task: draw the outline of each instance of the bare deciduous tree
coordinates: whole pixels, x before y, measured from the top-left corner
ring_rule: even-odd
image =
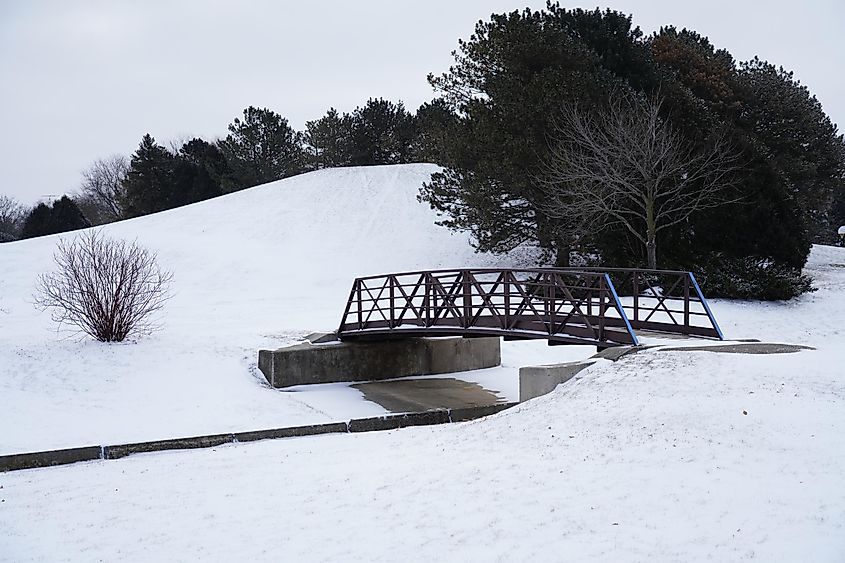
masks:
[[[7,196],[0,196],[0,242],[4,242],[16,240],[20,234],[27,212],[26,208],[14,199]]]
[[[158,328],[152,321],[152,314],[161,309],[170,296],[169,289],[173,274],[161,270],[156,263],[156,255],[134,243],[106,238],[96,231],[89,231],[81,234],[71,242],[61,239],[54,257],[58,270],[39,277],[35,302],[38,307],[52,310],[52,319],[58,323],[75,325],[82,332],[104,342],[122,342],[129,334],[147,334]]]
[[[543,209],[550,217],[564,220],[590,232],[614,225],[621,225],[646,247],[648,268],[657,268],[657,236],[660,231],[683,222],[695,211],[730,202],[729,189],[733,186],[739,158],[723,137],[715,138],[706,143],[693,143],[683,138],[661,115],[661,102],[656,98],[645,99],[632,95],[616,95],[605,110],[588,112],[575,105],[564,106],[558,120],[543,181],[547,197]]]
[[[80,187],[80,194],[78,198],[88,209],[86,214],[97,215],[89,218],[92,222],[98,223],[115,221],[124,218],[123,207],[123,182],[129,171],[129,159],[123,155],[113,155],[106,158],[97,160],[88,168],[82,172],[82,183]]]

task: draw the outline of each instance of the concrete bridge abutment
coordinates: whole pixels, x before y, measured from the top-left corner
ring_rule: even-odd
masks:
[[[451,373],[499,366],[501,362],[500,337],[463,338],[459,337],[440,337],[406,338],[391,340],[343,342],[324,337],[300,344],[273,350],[259,350],[259,368],[273,387],[282,388],[298,385],[320,383],[381,380],[407,376]]]

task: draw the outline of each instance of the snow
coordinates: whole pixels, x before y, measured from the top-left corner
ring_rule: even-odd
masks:
[[[531,257],[504,259],[474,252],[467,237],[435,225],[436,213],[416,199],[420,186],[438,168],[429,164],[321,170],[181,208],[104,227],[105,235],[133,240],[158,253],[160,264],[174,273],[174,296],[162,314],[163,331],[127,344],[103,344],[65,332],[57,333],[48,312],[38,313],[31,301],[38,273],[50,271],[58,235],[0,245],[0,337],[0,454],[97,444],[117,443],[328,422],[386,413],[382,407],[364,400],[361,393],[345,384],[283,392],[270,389],[257,369],[257,351],[289,345],[310,332],[334,330],[339,323],[353,278],[370,274],[446,267],[514,265]],[[503,367],[493,375],[504,399],[517,400],[516,371],[520,364],[506,348]],[[560,350],[549,353],[556,362],[585,355],[585,351]]]
[[[845,248],[814,247],[807,268],[820,290],[785,303],[711,301],[717,319],[728,336],[809,345],[817,350],[771,356],[649,350],[590,367],[552,393],[485,419],[467,423],[381,432],[291,439],[131,456],[125,459],[0,474],[0,561],[114,560],[475,561],[517,560],[636,561],[845,561],[845,350],[841,319],[845,317]],[[292,341],[302,333],[335,325],[353,275],[428,267],[501,264],[493,258],[473,253],[464,238],[432,226],[433,213],[415,200],[415,189],[434,168],[415,166],[323,171],[109,228],[153,248],[176,274],[178,293],[170,305],[164,332],[131,344],[110,346],[60,337],[26,302],[35,275],[48,266],[54,238],[0,246],[4,315],[0,316],[0,425],[3,448],[33,450],[55,442],[98,443],[110,437],[157,437],[276,426],[287,420],[320,421],[342,413],[375,411],[346,385],[286,394],[262,385],[253,368],[255,349]],[[513,395],[513,374],[519,365],[564,361],[587,351],[532,343],[505,343],[505,367],[466,375]],[[380,220],[364,225],[362,209],[378,210]]]

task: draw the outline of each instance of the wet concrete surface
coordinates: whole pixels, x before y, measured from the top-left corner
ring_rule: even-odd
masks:
[[[747,343],[701,346],[675,347],[660,348],[661,351],[702,351],[722,353],[761,354],[772,354],[795,353],[804,350],[814,350],[814,348],[800,345],[772,343],[752,342]]]
[[[425,378],[404,380],[379,381],[356,384],[351,386],[362,392],[366,399],[378,404],[392,413],[418,412],[434,409],[455,409],[493,405],[505,402],[503,398],[477,384],[450,378]]]

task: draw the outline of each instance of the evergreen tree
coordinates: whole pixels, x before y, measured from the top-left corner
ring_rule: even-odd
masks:
[[[335,108],[330,108],[326,115],[317,120],[306,122],[305,142],[309,148],[309,160],[313,169],[347,166],[351,163],[350,147],[352,132],[352,118],[347,114],[340,115]]]
[[[416,133],[412,150],[414,161],[442,164],[444,160],[444,147],[459,121],[459,117],[442,98],[438,98],[430,102],[424,103],[418,109],[415,115]]]
[[[551,220],[541,185],[547,175],[549,138],[562,104],[604,113],[612,95],[656,96],[663,101],[661,116],[684,138],[698,144],[703,153],[714,139],[727,139],[743,165],[729,172],[733,191],[719,207],[702,209],[661,232],[662,266],[694,269],[714,263],[733,270],[710,278],[742,280],[755,270],[754,264],[764,264],[771,279],[777,278],[780,290],[766,293],[763,277],[743,286],[763,295],[787,297],[808,287],[800,272],[813,238],[821,240],[820,233],[834,233],[837,195],[842,193],[845,159],[842,139],[813,96],[787,73],[759,60],[737,66],[732,56],[693,31],[667,27],[646,39],[626,15],[608,10],[566,10],[551,2],[545,10],[493,15],[489,22],[479,22],[470,40],[460,40],[454,64],[443,76],[428,76],[445,108],[444,123],[423,141],[422,108],[417,117],[418,141],[445,168],[422,187],[420,198],[445,214],[444,225],[472,232],[479,250],[505,252],[526,241],[556,251],[558,265],[566,265],[572,247],[598,255],[606,265],[641,265],[646,257],[631,236],[613,224],[597,232],[575,232],[561,220]],[[564,208],[553,215],[567,218]],[[725,285],[723,295],[736,291]]]
[[[91,227],[90,223],[73,200],[66,196],[64,196],[53,203],[50,220],[51,228],[54,233],[64,232]]]
[[[218,143],[231,167],[239,187],[249,187],[273,181],[296,174],[302,171],[304,164],[304,156],[301,136],[290,127],[287,120],[269,109],[250,106],[243,111],[243,120],[236,118],[229,126],[229,135]]]
[[[46,203],[41,202],[30,211],[25,220],[21,232],[21,239],[33,238],[50,234],[51,224],[50,220],[51,216],[51,208]]]
[[[667,249],[665,266],[696,270],[703,262],[728,264],[746,257],[756,257],[760,260],[775,260],[782,264],[802,265],[809,250],[809,243],[794,205],[790,204],[783,185],[777,179],[753,132],[743,127],[740,121],[745,95],[736,63],[730,53],[711,44],[708,39],[693,31],[667,27],[647,40],[656,63],[664,78],[660,92],[665,100],[666,116],[683,135],[703,146],[708,138],[726,136],[740,155],[743,166],[733,172],[735,188],[732,198],[735,202],[696,213],[685,223],[666,233],[663,248]],[[738,277],[744,276],[748,269],[742,267]]]
[[[736,66],[733,56],[725,49],[716,49],[707,38],[693,31],[685,29],[680,31],[668,25],[648,39],[647,44],[662,76],[661,85],[664,96],[673,102],[673,120],[677,126],[689,128],[707,126],[717,117],[728,118],[735,116],[741,101],[740,89]]]
[[[682,267],[694,263],[703,253],[716,252],[735,257],[754,256],[774,260],[798,269],[805,262],[812,240],[820,241],[819,234],[826,233],[831,237],[830,212],[833,189],[841,180],[845,163],[842,140],[816,100],[789,73],[757,59],[737,66],[729,52],[715,48],[705,37],[688,30],[677,31],[669,26],[649,40],[655,60],[676,79],[675,87],[666,91],[673,110],[670,118],[690,137],[701,138],[716,129],[728,131],[747,164],[739,173],[741,180],[737,195],[743,198],[743,203],[709,211],[700,215],[672,246]]]
[[[548,138],[554,126],[554,117],[564,100],[588,106],[605,104],[608,90],[629,88],[629,74],[650,61],[648,51],[636,41],[641,37],[640,29],[632,27],[630,18],[612,11],[568,11],[552,4],[547,11],[525,11],[491,16],[490,22],[479,22],[469,41],[460,40],[455,63],[444,75],[428,79],[459,119],[439,149],[445,171],[434,175],[420,196],[446,215],[444,225],[472,232],[480,250],[505,252],[524,242],[533,241],[557,251],[557,264],[567,265],[571,241],[539,209],[543,195],[538,182],[548,150]],[[643,72],[639,82],[646,82],[651,75]],[[603,66],[605,60],[613,62],[610,68]]]
[[[351,118],[350,163],[354,165],[372,165],[410,163],[414,136],[414,119],[405,108],[401,101],[396,104],[380,98],[376,99],[370,98],[364,107],[356,108]]]
[[[22,229],[21,238],[30,238],[66,232],[90,227],[91,225],[75,203],[66,195],[51,204],[40,203],[30,212],[25,221]]]
[[[193,203],[224,194],[223,185],[232,181],[230,168],[221,150],[216,146],[198,138],[194,138],[183,145],[176,156],[173,177],[173,189],[170,203],[171,207]]]
[[[124,199],[123,205],[125,216],[128,218],[140,216],[168,209],[172,206],[174,186],[173,179],[175,159],[173,155],[160,145],[158,145],[150,134],[145,134],[138,148],[131,158],[129,171],[124,182]]]
[[[808,233],[808,242],[832,242],[834,230],[832,211],[835,194],[845,188],[845,141],[814,96],[787,71],[757,58],[741,65],[739,75],[744,95],[739,125],[754,135],[758,153],[768,162],[788,196],[800,213],[800,218]]]

